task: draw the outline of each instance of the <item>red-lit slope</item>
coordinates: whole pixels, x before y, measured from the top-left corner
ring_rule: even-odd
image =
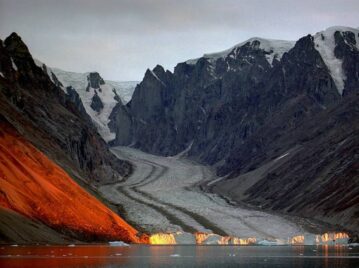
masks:
[[[16,211],[21,214],[41,221],[55,229],[70,233],[87,240],[94,239],[122,240],[128,242],[142,242],[136,235],[137,231],[118,216],[89,194],[73,181],[66,172],[53,162],[21,136],[17,132],[13,127],[6,123],[0,121],[0,205]]]

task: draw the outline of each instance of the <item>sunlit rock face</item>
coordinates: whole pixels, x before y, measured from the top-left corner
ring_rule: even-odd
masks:
[[[144,242],[137,236],[137,231],[109,209],[88,193],[72,180],[66,172],[38,150],[18,133],[10,124],[0,118],[0,206],[13,210],[31,219],[38,220],[56,230],[78,239],[91,241],[96,240],[119,240],[129,242]]]

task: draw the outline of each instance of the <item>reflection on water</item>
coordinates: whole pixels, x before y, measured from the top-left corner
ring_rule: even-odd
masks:
[[[112,267],[116,266],[131,267],[214,267],[222,266],[227,267],[249,266],[255,267],[359,267],[359,248],[344,246],[331,246],[327,245],[319,246],[225,246],[159,246],[137,245],[126,247],[113,247],[106,245],[83,245],[74,247],[64,246],[6,246],[0,247],[0,267]]]

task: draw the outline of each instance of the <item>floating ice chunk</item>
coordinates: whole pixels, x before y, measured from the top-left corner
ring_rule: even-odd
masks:
[[[259,245],[267,246],[271,246],[278,245],[278,242],[275,240],[271,240],[263,239],[265,240],[260,240],[256,243]]]
[[[180,255],[178,254],[171,254],[170,257],[180,257]]]
[[[128,246],[130,245],[122,241],[111,241],[109,242],[110,246]]]

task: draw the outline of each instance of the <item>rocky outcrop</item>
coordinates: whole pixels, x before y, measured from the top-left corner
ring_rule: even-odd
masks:
[[[327,141],[333,149],[346,139],[353,146],[358,146],[357,140],[350,138],[359,123],[354,111],[340,110],[342,114],[350,113],[350,118],[338,116],[333,124],[323,125],[321,120],[328,120],[334,115],[331,111],[339,108],[350,109],[351,100],[359,90],[358,59],[359,54],[358,29],[331,28],[321,34],[305,36],[292,45],[285,42],[253,38],[226,51],[204,56],[198,59],[178,64],[173,73],[165,71],[159,66],[152,70],[147,70],[143,80],[136,88],[131,101],[126,106],[118,104],[112,115],[110,124],[116,131],[116,138],[112,144],[129,145],[151,153],[163,155],[175,155],[186,149],[190,158],[215,167],[218,175],[235,178],[261,167],[298,146],[311,146],[307,156],[308,166],[303,166],[304,156],[300,161],[294,157],[287,169],[296,171],[297,184],[276,178],[272,184],[269,178],[261,180],[262,191],[273,188],[276,194],[268,190],[270,198],[267,202],[255,193],[257,185],[251,189],[250,195],[238,198],[239,188],[234,187],[232,192],[230,185],[220,193],[232,198],[287,213],[290,205],[290,212],[297,215],[314,217],[333,223],[342,216],[339,212],[340,203],[331,211],[324,208],[335,199],[328,198],[328,203],[321,203],[311,212],[306,208],[315,206],[315,202],[321,200],[309,198],[309,192],[299,187],[299,180],[303,183],[313,180],[322,186],[326,177],[319,174],[319,170],[328,170],[342,161],[343,154],[338,153],[332,154],[322,149]],[[342,170],[338,172],[351,181],[359,176],[355,169],[355,151],[349,150],[345,161],[349,172]],[[339,222],[352,230],[358,227],[357,222],[350,223],[357,214],[357,206],[350,200],[345,215],[345,220]],[[291,197],[287,191],[286,198],[293,198],[287,202],[284,197],[277,199],[284,203],[280,207],[275,201],[283,187],[288,187],[291,193],[299,191]],[[318,126],[317,133],[303,138],[309,127]],[[305,209],[299,208],[295,200],[305,200],[310,200]],[[331,179],[330,186],[339,183],[339,174]],[[323,196],[329,193],[324,189],[318,189],[316,196]],[[358,191],[359,186],[355,185],[346,192]],[[328,160],[318,163],[318,154]],[[306,175],[310,166],[317,171]],[[347,119],[353,125],[345,124]],[[352,199],[348,193],[345,198]]]
[[[74,104],[76,108],[84,118],[87,118],[90,122],[91,120],[84,107],[80,97],[76,90],[71,86],[67,86],[69,87],[66,87],[67,98]]]
[[[128,145],[131,143],[133,135],[131,131],[132,129],[132,120],[129,112],[126,106],[123,105],[121,101],[119,101],[119,102],[114,108],[111,113],[109,117],[110,122],[109,122],[108,126],[111,131],[112,132],[116,133],[117,140],[118,140],[122,141],[120,143],[112,141],[108,144],[113,145]],[[121,122],[121,124],[117,124],[116,122]]]
[[[87,88],[100,89],[100,85],[104,85],[105,83],[103,79],[98,72],[92,72],[87,76],[88,84]]]
[[[96,90],[95,89],[95,93],[92,98],[90,106],[93,110],[99,113],[104,107],[104,106],[101,99],[98,95]]]

